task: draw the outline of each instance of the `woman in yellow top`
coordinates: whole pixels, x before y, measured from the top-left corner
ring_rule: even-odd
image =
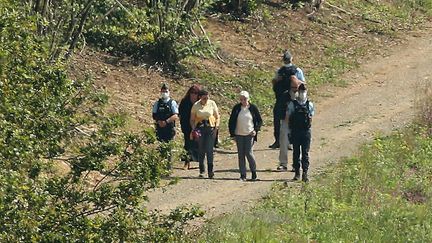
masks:
[[[214,176],[213,167],[213,157],[214,137],[219,126],[220,121],[220,117],[217,105],[214,101],[209,99],[209,95],[207,91],[201,90],[199,93],[199,100],[195,102],[191,110],[191,122],[192,132],[191,136],[198,140],[198,157],[200,173],[199,176],[204,178],[205,167],[204,162],[204,158],[207,157],[208,176],[211,180]]]

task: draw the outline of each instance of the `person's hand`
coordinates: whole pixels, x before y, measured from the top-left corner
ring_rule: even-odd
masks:
[[[256,137],[256,133],[257,134],[255,130],[251,132],[250,135],[254,137],[255,135]]]
[[[167,123],[165,122],[167,121],[158,121],[159,128],[160,127],[162,128],[165,127]]]

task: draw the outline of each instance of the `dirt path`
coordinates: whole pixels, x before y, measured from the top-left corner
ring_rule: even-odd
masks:
[[[354,83],[348,87],[321,91],[330,97],[319,98],[316,104],[316,116],[313,122],[313,138],[311,152],[311,179],[322,168],[338,161],[341,157],[352,155],[357,149],[359,144],[371,139],[378,132],[385,133],[395,128],[402,127],[412,120],[414,113],[413,107],[416,88],[416,84],[427,84],[432,85],[432,31],[428,31],[409,38],[406,44],[395,48],[388,57],[378,57],[367,64],[362,65],[355,73],[347,73],[346,78]],[[178,183],[163,190],[159,189],[149,193],[149,199],[148,208],[166,211],[181,205],[201,205],[207,212],[207,217],[213,217],[228,212],[245,208],[266,195],[275,181],[285,181],[294,177],[292,172],[276,172],[278,150],[271,150],[266,147],[273,142],[271,128],[266,128],[266,131],[260,133],[259,140],[255,147],[255,154],[258,165],[258,176],[261,180],[257,182],[239,182],[237,159],[234,146],[231,151],[222,151],[215,154],[215,179],[211,180],[198,177],[198,169],[185,171],[176,168],[173,175],[182,179]]]

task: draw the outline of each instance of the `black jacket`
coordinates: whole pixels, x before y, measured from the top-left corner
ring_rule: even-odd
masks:
[[[229,128],[230,136],[233,137],[235,136],[235,132],[237,123],[237,119],[240,111],[241,111],[241,104],[239,103],[234,106],[231,113],[229,121]],[[263,122],[260,114],[258,109],[254,104],[250,104],[249,109],[252,115],[253,119],[254,129],[258,135],[258,133],[262,125]],[[256,135],[253,141],[257,141],[257,135]]]
[[[189,135],[192,130],[190,123],[191,113],[191,111],[193,104],[188,97],[184,99],[182,99],[179,106],[179,113],[181,129],[183,133]]]

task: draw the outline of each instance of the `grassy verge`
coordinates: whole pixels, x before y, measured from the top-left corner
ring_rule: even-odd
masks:
[[[432,242],[432,139],[432,114],[431,110],[432,96],[426,96],[427,98],[419,102],[420,111],[419,122],[406,130],[383,137],[378,137],[370,144],[363,146],[361,155],[345,160],[309,184],[300,183],[288,188],[277,188],[251,212],[241,212],[217,219],[207,225],[198,241],[203,242],[355,242]],[[426,93],[432,93],[430,87]]]

